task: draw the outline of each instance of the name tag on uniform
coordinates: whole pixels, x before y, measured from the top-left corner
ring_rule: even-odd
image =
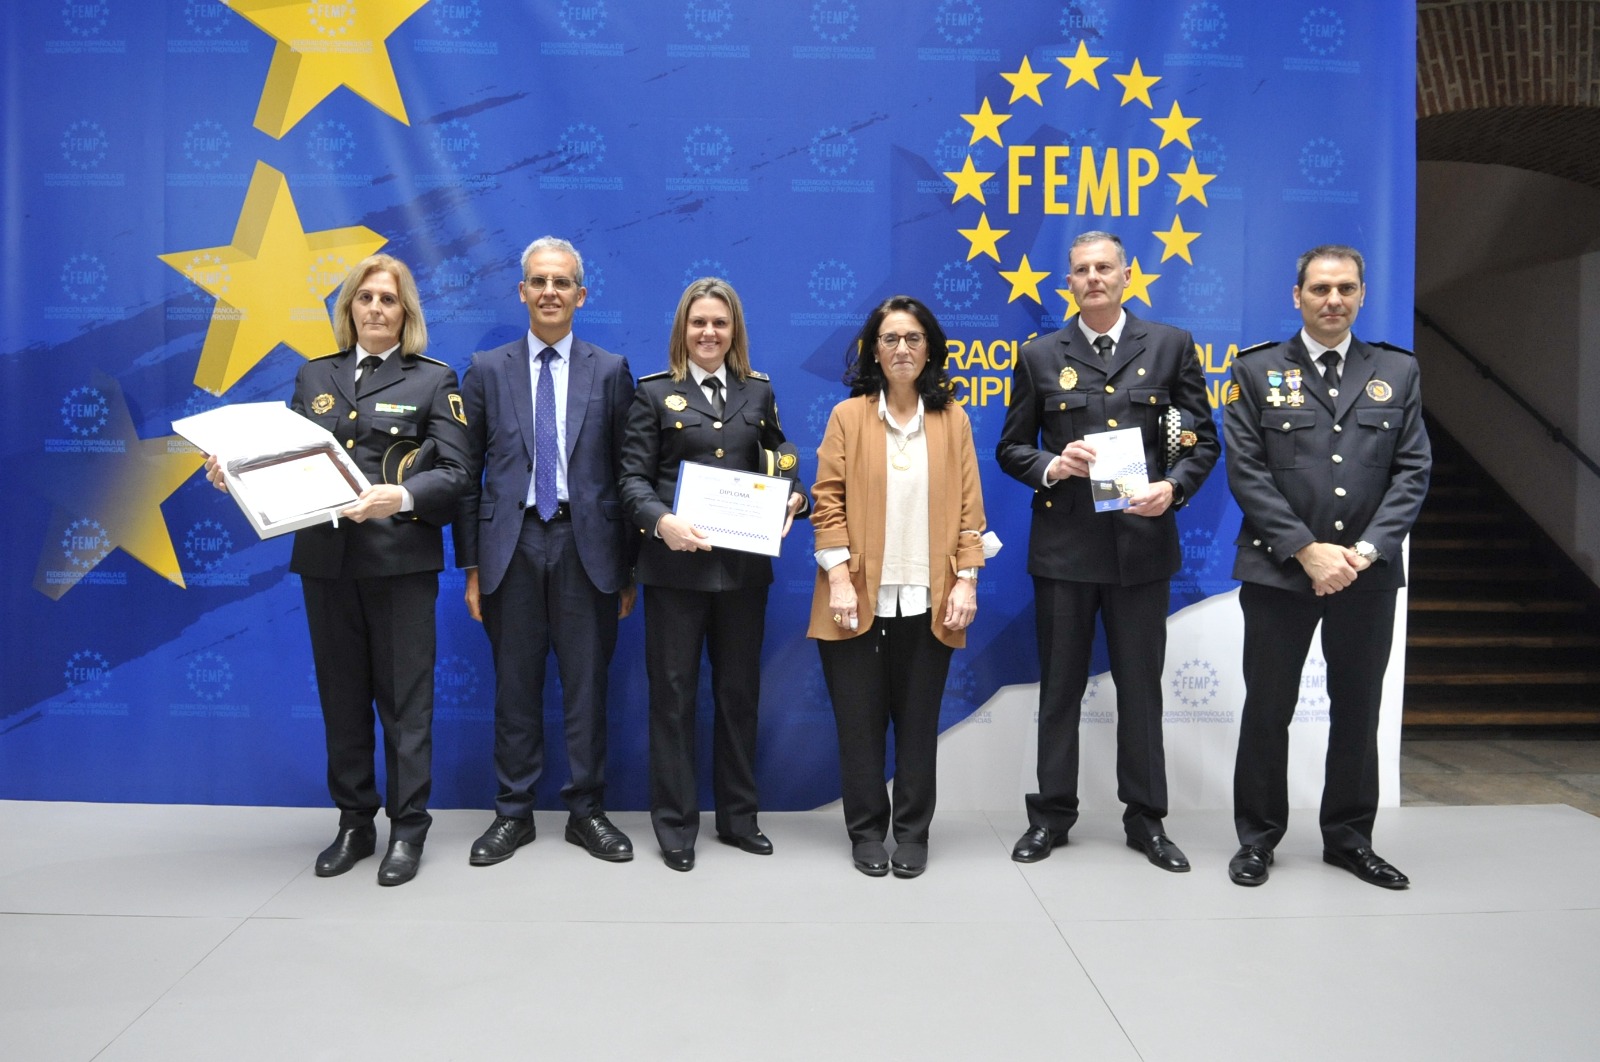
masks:
[[[407,413],[415,413],[418,407],[414,405],[397,404],[380,402],[375,404],[375,412],[380,413],[402,414]]]

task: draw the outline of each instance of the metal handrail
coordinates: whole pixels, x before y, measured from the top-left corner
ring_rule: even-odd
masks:
[[[1414,306],[1414,316],[1419,323],[1439,336],[1474,367],[1480,376],[1500,389],[1538,423],[1552,440],[1569,450],[1577,460],[1596,476],[1600,478],[1600,465],[1586,454],[1568,437],[1564,431],[1545,416],[1479,358],[1474,355],[1423,311]]]

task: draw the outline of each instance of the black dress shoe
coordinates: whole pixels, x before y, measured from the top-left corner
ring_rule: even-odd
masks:
[[[1015,844],[1011,857],[1014,861],[1026,863],[1037,862],[1049,856],[1053,848],[1067,843],[1067,831],[1052,831],[1039,825],[1029,828]]]
[[[1128,847],[1143,852],[1151,864],[1171,872],[1187,872],[1192,868],[1183,851],[1162,832],[1147,838],[1128,837],[1127,842]]]
[[[1257,845],[1243,845],[1230,860],[1228,867],[1229,879],[1237,885],[1249,887],[1259,886],[1268,879],[1268,869],[1274,861],[1273,850]]]
[[[898,844],[891,863],[893,874],[898,878],[916,878],[927,868],[928,846],[926,842],[903,842]]]
[[[724,844],[737,847],[744,852],[759,855],[769,855],[773,853],[773,846],[771,841],[757,828],[749,834],[734,835],[718,834],[717,839]]]
[[[319,877],[332,877],[348,872],[357,862],[374,854],[376,832],[374,824],[369,823],[362,826],[340,828],[333,843],[319,853],[315,865],[315,874]]]
[[[854,843],[852,850],[852,857],[855,868],[862,873],[871,877],[882,877],[889,873],[889,859],[885,846],[881,841],[869,840]]]
[[[695,862],[695,854],[693,849],[677,849],[663,852],[663,860],[666,866],[676,871],[687,872],[693,869]]]
[[[517,849],[535,840],[536,828],[532,817],[518,818],[497,814],[491,827],[473,842],[469,858],[469,866],[487,866],[502,862],[514,855]]]
[[[391,841],[377,875],[378,884],[385,886],[396,886],[410,881],[416,876],[422,852],[422,844],[399,841]]]
[[[565,832],[565,838],[568,842],[585,848],[591,856],[607,861],[616,862],[632,861],[634,854],[630,839],[609,821],[604,812],[598,812],[587,818],[569,817]]]
[[[1365,882],[1384,888],[1398,890],[1409,888],[1409,878],[1370,849],[1364,847],[1350,850],[1323,849],[1323,862],[1345,869]]]

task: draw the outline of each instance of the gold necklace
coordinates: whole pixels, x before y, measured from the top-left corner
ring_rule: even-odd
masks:
[[[894,469],[905,472],[911,468],[912,462],[906,451],[910,441],[910,435],[902,437],[901,433],[889,428],[886,424],[886,430],[895,443],[898,452],[891,456],[891,464]]]

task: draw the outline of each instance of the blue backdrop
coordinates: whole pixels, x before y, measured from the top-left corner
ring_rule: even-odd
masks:
[[[1409,343],[1413,249],[1415,9],[1389,0],[1074,0],[1021,3],[998,0],[316,0],[56,0],[5,6],[0,346],[5,467],[14,471],[3,525],[6,656],[0,699],[0,798],[324,805],[322,735],[298,581],[287,573],[288,539],[258,542],[232,503],[195,474],[201,458],[171,434],[171,420],[224,403],[287,399],[300,359],[333,350],[328,299],[349,263],[379,246],[412,264],[422,288],[435,357],[455,365],[527,328],[515,291],[521,247],[547,232],[572,238],[587,258],[589,297],[575,324],[583,337],[627,356],[637,376],[666,366],[666,327],[684,284],[706,273],[728,277],[745,300],[755,366],[771,375],[806,478],[839,383],[848,341],[871,305],[897,291],[927,299],[952,337],[950,369],[976,428],[990,526],[1009,544],[983,579],[979,621],[951,673],[944,724],[966,717],[1003,685],[1038,680],[1026,554],[1027,492],[992,461],[1017,344],[1066,320],[1065,246],[1085,228],[1116,230],[1135,259],[1130,309],[1193,330],[1216,402],[1237,347],[1293,332],[1293,257],[1318,241],[1352,242],[1368,254],[1370,295],[1358,329],[1365,337]],[[837,797],[835,736],[815,652],[803,636],[813,577],[809,532],[799,529],[778,564],[765,647],[759,772],[765,807],[803,809]],[[459,570],[441,583],[434,805],[489,807],[492,673],[485,635],[465,614]],[[644,806],[646,717],[641,618],[626,621],[612,674],[610,806]],[[1182,516],[1186,567],[1174,584],[1174,609],[1227,589],[1237,518],[1220,470]],[[557,755],[540,795],[552,807],[564,770]]]

